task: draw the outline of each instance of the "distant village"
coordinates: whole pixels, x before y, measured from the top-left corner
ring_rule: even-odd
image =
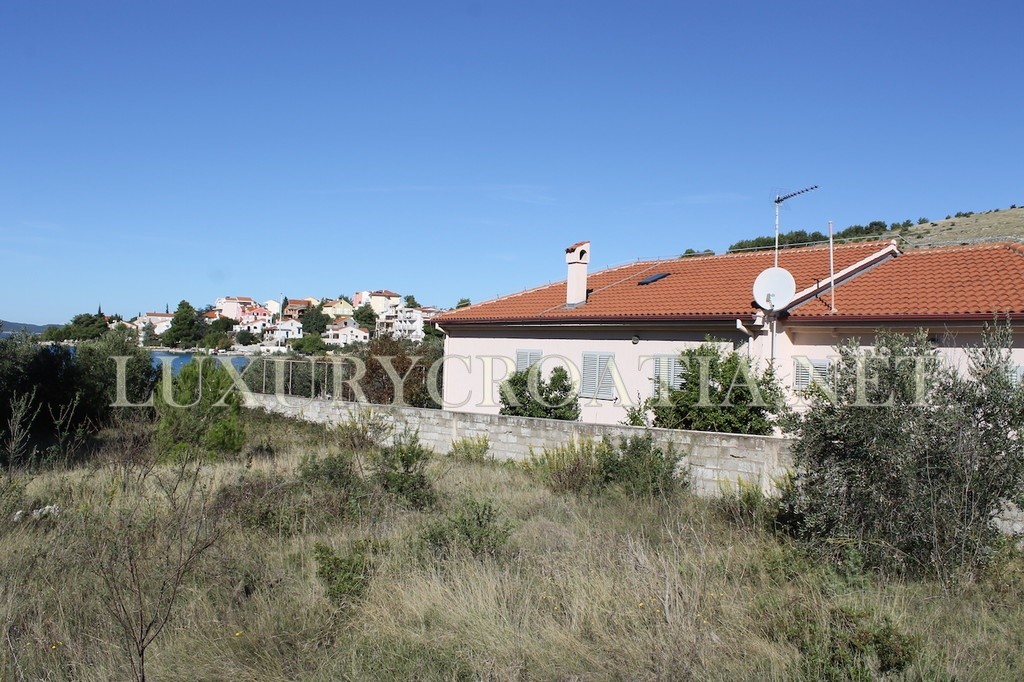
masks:
[[[304,337],[303,317],[307,312],[318,309],[328,320],[325,329],[320,335],[325,345],[339,347],[368,341],[373,334],[385,334],[418,342],[427,337],[429,321],[447,309],[416,305],[413,297],[383,289],[372,291],[357,291],[351,299],[285,298],[260,302],[248,296],[227,296],[218,298],[211,309],[202,314],[203,321],[211,325],[221,319],[235,322],[232,328],[235,338],[255,339],[253,350],[269,352],[284,350],[289,341]],[[164,334],[171,326],[174,312],[167,310],[163,312],[147,312],[123,324],[135,328],[141,344],[147,344],[154,337]],[[356,312],[365,307],[372,311],[372,316],[360,315]],[[367,318],[376,320],[372,327],[365,326]]]

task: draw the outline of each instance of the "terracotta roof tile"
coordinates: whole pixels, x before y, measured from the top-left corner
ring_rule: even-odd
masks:
[[[590,292],[585,304],[566,309],[566,285],[564,281],[447,312],[433,320],[439,324],[503,322],[570,322],[642,319],[678,320],[725,319],[753,312],[752,282],[762,270],[773,265],[773,250],[639,262],[590,273],[587,285]],[[789,270],[795,278],[798,291],[806,289],[829,277],[829,251],[827,246],[785,249],[780,252],[779,265]],[[835,268],[837,272],[889,247],[892,243],[875,241],[835,247]],[[638,283],[652,275],[664,273],[668,276],[643,286]]]
[[[830,315],[825,301],[814,299],[793,309],[790,316],[796,320],[826,315],[828,319],[860,317],[874,318],[891,317],[965,317],[978,316],[990,319],[999,314],[1024,315],[1024,245],[1011,243],[989,243],[978,245],[911,250],[884,264],[854,277],[836,288],[836,315]]]

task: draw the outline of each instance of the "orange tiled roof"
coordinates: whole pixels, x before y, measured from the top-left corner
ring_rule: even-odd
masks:
[[[586,303],[573,308],[566,308],[566,282],[560,282],[447,312],[433,319],[437,324],[446,325],[498,322],[570,322],[629,320],[725,320],[754,312],[752,285],[758,274],[773,263],[773,250],[639,262],[589,274],[587,285],[590,292]],[[829,251],[827,245],[781,250],[779,264],[793,273],[798,293],[829,277]],[[874,241],[835,247],[835,271],[840,271],[889,247],[891,243]],[[646,285],[639,284],[645,277],[668,272],[667,277]]]
[[[837,313],[829,315],[829,293],[791,309],[791,318],[803,321],[822,316],[822,322],[834,322],[843,319],[931,318],[992,319],[997,315],[1024,316],[1024,245],[1012,243],[989,243],[967,246],[929,248],[909,251],[838,286],[835,293]]]

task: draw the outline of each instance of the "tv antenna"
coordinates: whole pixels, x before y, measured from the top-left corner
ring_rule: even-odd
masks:
[[[774,266],[778,268],[779,246],[779,238],[780,208],[781,204],[787,200],[802,194],[818,189],[818,185],[814,185],[785,195],[777,195],[774,200],[775,208],[775,251]]]

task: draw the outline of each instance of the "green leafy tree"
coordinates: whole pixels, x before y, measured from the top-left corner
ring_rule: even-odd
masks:
[[[1003,541],[994,520],[1010,502],[1020,504],[1024,490],[1024,386],[1015,380],[1010,354],[1012,335],[1006,326],[988,330],[981,346],[969,351],[969,368],[966,375],[943,363],[923,331],[909,337],[887,332],[877,334],[872,351],[851,343],[839,347],[832,395],[821,389],[811,391],[811,409],[792,427],[797,437],[792,448],[797,473],[787,499],[785,520],[796,535],[826,558],[842,563],[855,559],[858,563],[886,572],[934,577],[946,586],[970,583],[987,566]]]
[[[578,420],[580,415],[580,407],[577,393],[567,370],[561,366],[554,367],[548,380],[541,376],[540,364],[535,364],[529,368],[513,373],[502,384],[500,399],[501,405],[500,414],[572,421]]]
[[[50,327],[43,334],[43,340],[62,341],[67,340],[76,341],[96,339],[104,335],[108,330],[107,322],[102,312],[94,314],[85,313],[77,315],[66,325],[58,327]]]
[[[470,298],[460,298],[456,304],[455,308],[458,309],[467,307],[472,304]]]
[[[172,318],[171,325],[161,336],[161,341],[169,347],[182,348],[194,347],[205,334],[205,324],[201,322],[197,311],[187,300],[181,300]]]
[[[376,328],[377,315],[369,304],[367,303],[354,310],[353,317],[360,327],[366,328],[372,332]]]
[[[228,334],[232,332],[235,325],[237,325],[238,321],[228,317],[219,317],[207,326],[208,332],[221,332]]]
[[[144,346],[154,346],[160,344],[160,338],[156,331],[155,326],[151,321],[147,321],[143,326],[140,332],[140,336]]]
[[[404,297],[404,303],[405,307],[410,308],[417,308],[421,307],[414,295],[410,294]]]
[[[327,325],[330,323],[330,319],[323,311],[323,305],[320,304],[312,308],[308,308],[301,316],[301,319],[304,335],[320,337],[326,330]]]
[[[243,329],[236,334],[236,341],[239,345],[248,346],[258,343],[259,339],[257,336],[248,330]]]
[[[156,443],[161,459],[178,460],[199,455],[215,457],[239,452],[244,444],[244,432],[240,417],[241,397],[235,389],[230,374],[215,358],[196,357],[184,366],[168,385],[161,379],[156,392],[156,409],[158,417]]]
[[[323,355],[331,347],[318,335],[311,335],[307,334],[300,338],[292,340],[289,344],[289,347],[296,352],[308,355]]]
[[[733,351],[727,353],[716,344],[709,341],[697,347],[682,351],[679,360],[679,387],[658,386],[660,395],[648,401],[647,406],[653,413],[653,425],[663,428],[750,434],[770,434],[786,412],[782,390],[771,369],[761,372],[749,365],[745,357]]]

